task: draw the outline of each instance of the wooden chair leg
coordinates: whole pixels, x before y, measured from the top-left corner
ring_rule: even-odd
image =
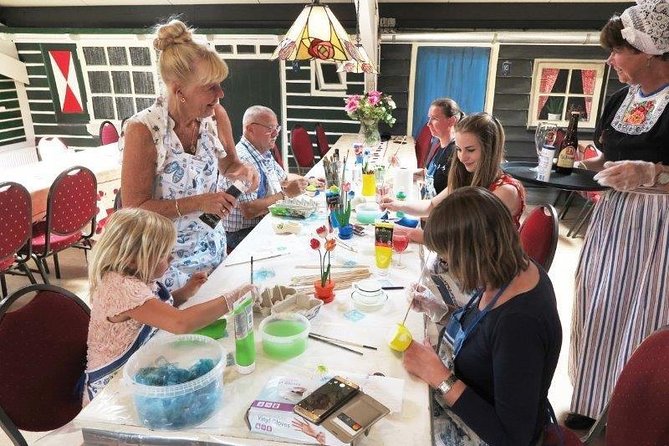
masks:
[[[7,296],[7,287],[4,273],[0,273],[0,285],[2,292],[2,296],[3,298]]]
[[[57,279],[59,279],[61,278],[59,265],[58,255],[55,251],[53,254],[53,258],[55,274]]]

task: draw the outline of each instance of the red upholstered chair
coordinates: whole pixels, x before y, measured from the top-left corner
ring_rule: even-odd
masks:
[[[32,283],[36,282],[26,263],[30,259],[31,251],[30,243],[32,219],[31,196],[27,189],[20,184],[12,182],[1,182],[0,187],[0,279],[3,298],[7,295],[7,288],[4,274],[17,274],[26,275]]]
[[[559,223],[557,213],[554,207],[549,204],[545,204],[534,209],[524,220],[519,230],[520,240],[524,250],[532,259],[541,265],[547,271],[550,269],[556,249],[559,236]]]
[[[99,131],[99,137],[102,145],[114,143],[119,140],[119,134],[114,124],[110,121],[103,121],[100,126]]]
[[[283,157],[282,159],[281,151],[278,146],[275,141],[275,143],[271,150],[272,155],[277,163],[283,167],[284,167],[283,162]]]
[[[576,433],[561,425],[553,424],[544,430],[544,436],[542,446],[582,446],[583,444],[581,440]]]
[[[625,366],[616,383],[609,405],[606,433],[606,446],[648,445],[669,445],[669,327],[665,326],[652,334],[639,345]]]
[[[60,279],[60,274],[57,253],[80,242],[77,246],[86,249],[90,249],[90,239],[94,233],[97,210],[97,180],[92,171],[82,166],[75,166],[64,171],[54,181],[50,188],[47,203],[46,220],[33,224],[32,243],[32,256],[40,271],[45,283],[49,283],[47,273],[46,258],[53,255],[56,277]],[[85,228],[90,225],[90,230],[87,234],[83,232]]]
[[[594,209],[594,205],[601,199],[601,192],[594,191],[596,192],[578,192],[586,200],[574,222],[572,228],[568,231],[567,236],[576,237],[583,226],[588,220],[591,214]],[[599,156],[600,153],[598,149],[592,145],[588,145],[581,155],[579,160],[587,160]]]
[[[605,428],[605,445],[610,446],[649,445],[668,445],[669,434],[669,326],[663,326],[648,337],[639,345],[624,367],[617,381],[608,404],[584,438],[584,444],[600,444],[596,442]]]
[[[426,123],[421,129],[415,141],[415,151],[417,162],[418,167],[425,167],[427,157],[429,153],[431,147],[432,135]]]
[[[291,131],[290,146],[297,165],[298,174],[302,175],[302,168],[311,168],[314,164],[314,156],[312,140],[310,136],[304,127],[296,123]]]
[[[78,390],[86,365],[88,324],[90,319],[90,309],[76,296],[63,288],[42,284],[21,288],[0,303],[0,426],[15,445],[28,445],[19,429],[29,431],[49,431],[67,424],[80,412],[82,403],[81,394]],[[34,291],[35,295],[29,302],[25,302]]]
[[[317,144],[320,154],[321,158],[325,156],[330,149],[327,136],[321,123],[315,123],[315,129]]]

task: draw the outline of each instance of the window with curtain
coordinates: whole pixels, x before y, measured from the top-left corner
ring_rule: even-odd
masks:
[[[548,121],[563,125],[567,125],[571,111],[579,111],[581,118],[579,127],[594,128],[599,111],[598,107],[603,87],[603,80],[605,72],[605,61],[561,61],[536,59],[534,63],[530,106],[528,116],[528,127],[536,126],[540,121]]]
[[[117,46],[96,44],[96,46],[84,45],[82,49],[84,61],[83,66],[91,97],[92,118],[98,120],[122,120],[151,105],[158,93],[152,51],[149,47],[131,46]]]

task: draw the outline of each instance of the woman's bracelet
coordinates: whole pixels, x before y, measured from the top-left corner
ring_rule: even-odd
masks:
[[[183,216],[180,210],[178,203],[178,199],[175,199],[174,202],[175,207],[178,217],[182,217]]]

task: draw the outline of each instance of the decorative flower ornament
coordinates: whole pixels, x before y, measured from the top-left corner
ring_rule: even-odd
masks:
[[[333,238],[328,238],[327,230],[325,226],[322,226],[317,229],[317,234],[325,239],[324,246],[325,251],[321,252],[321,242],[316,238],[311,238],[310,242],[310,246],[313,250],[317,250],[319,254],[320,264],[320,278],[321,286],[325,287],[326,282],[330,281],[331,271],[331,252],[336,248],[336,240]]]

